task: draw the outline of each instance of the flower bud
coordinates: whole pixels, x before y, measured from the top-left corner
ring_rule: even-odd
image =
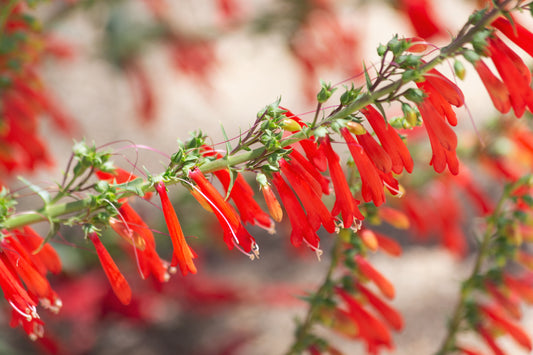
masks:
[[[454,70],[456,75],[459,79],[464,80],[466,73],[463,63],[457,60],[454,63]]]
[[[366,133],[366,128],[365,130],[364,126],[359,123],[352,121],[351,121],[347,123],[346,126],[351,133],[355,135],[361,135]]]
[[[290,132],[294,132],[299,131],[301,130],[301,126],[295,120],[288,118],[286,118],[281,121],[280,125],[283,130]]]

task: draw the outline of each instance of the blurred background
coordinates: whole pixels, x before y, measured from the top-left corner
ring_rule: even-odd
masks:
[[[186,140],[192,130],[202,130],[215,143],[223,141],[222,125],[230,138],[246,130],[263,108],[281,97],[281,104],[306,120],[315,111],[314,100],[322,79],[340,87],[351,82],[362,83],[363,61],[368,68],[377,62],[376,47],[394,37],[420,37],[438,46],[444,44],[457,32],[479,2],[473,1],[365,0],[298,0],[294,1],[182,0],[67,0],[38,3],[31,12],[41,23],[51,49],[50,56],[37,66],[46,91],[52,95],[72,128],[65,135],[52,120],[39,120],[39,133],[54,163],[35,162],[35,167],[7,170],[2,180],[16,186],[16,174],[29,174],[32,181],[46,186],[60,180],[71,153],[73,140],[84,140],[114,150],[116,164],[128,170],[133,165],[156,172],[164,171],[168,156],[177,148],[177,140]],[[57,344],[30,344],[20,329],[7,329],[8,319],[1,319],[0,354],[27,354],[50,350],[57,346],[72,354],[283,354],[292,342],[295,318],[305,315],[306,303],[298,298],[322,282],[327,268],[329,236],[323,235],[324,260],[318,262],[313,253],[293,249],[288,243],[289,226],[280,224],[275,235],[251,228],[261,248],[261,258],[253,261],[235,251],[225,250],[216,222],[177,187],[169,188],[184,229],[199,249],[199,275],[184,277],[175,274],[165,286],[140,278],[130,254],[119,243],[108,247],[133,288],[134,300],[130,308],[118,304],[99,266],[97,258],[75,229],[63,229],[53,243],[63,259],[65,273],[52,281],[65,306],[58,316],[43,315],[47,331]],[[472,264],[468,253],[461,258],[440,247],[437,239],[415,244],[409,230],[399,232],[388,226],[384,231],[404,245],[404,255],[398,259],[378,254],[372,257],[373,265],[396,284],[397,296],[393,304],[405,317],[406,328],[395,336],[396,349],[391,354],[426,354],[436,350],[442,339],[447,318],[457,296],[460,281],[466,276]],[[494,115],[478,77],[467,74],[467,81],[459,85],[465,92],[469,111],[458,110],[462,129],[472,132],[472,121],[480,126],[483,118]],[[164,230],[164,220],[157,204],[138,199],[133,205],[154,229]],[[364,353],[362,344],[334,337],[347,354]],[[417,167],[426,166],[431,154],[422,148]],[[157,241],[162,254],[171,247],[164,236]],[[36,202],[28,196],[21,209]],[[451,77],[451,65],[439,69]],[[468,211],[465,226],[476,217]],[[533,329],[531,319],[524,329]],[[36,227],[46,232],[46,225]]]

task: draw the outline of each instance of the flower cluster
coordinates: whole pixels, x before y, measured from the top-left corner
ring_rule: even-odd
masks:
[[[44,115],[49,116],[60,130],[70,135],[73,131],[73,123],[70,117],[63,111],[44,84],[39,73],[39,67],[43,57],[50,54],[62,57],[70,57],[70,50],[60,42],[40,32],[38,21],[29,15],[25,4],[17,2],[13,6],[8,5],[9,1],[3,0],[0,4],[5,20],[0,28],[0,45],[2,52],[0,59],[0,115],[2,119],[0,127],[0,170],[4,176],[8,176],[14,172],[27,171],[32,171],[40,165],[52,165],[53,161],[49,154],[46,144],[39,132],[39,120]]]
[[[6,300],[12,308],[11,324],[12,328],[20,325],[32,341],[44,336],[43,322],[36,311],[38,304],[54,313],[58,313],[63,303],[52,288],[46,277],[48,272],[56,274],[61,271],[61,262],[55,250],[48,244],[30,227],[24,227],[23,229],[11,231],[2,231],[3,236],[0,245],[0,287]]]

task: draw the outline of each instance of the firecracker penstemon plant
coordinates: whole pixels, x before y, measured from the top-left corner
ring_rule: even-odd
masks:
[[[336,236],[325,281],[306,297],[310,307],[305,317],[298,322],[294,342],[286,354],[342,354],[340,350],[315,330],[319,326],[363,343],[371,355],[393,347],[391,332],[403,329],[402,315],[387,302],[395,297],[394,285],[369,262],[368,254],[379,250],[398,257],[402,250],[396,241],[372,229],[380,219],[398,227],[406,226],[408,216],[421,230],[430,218],[417,210],[416,193],[402,187],[397,180],[416,173],[413,159],[403,135],[413,131],[426,130],[432,153],[430,164],[440,176],[434,192],[443,198],[441,216],[432,218],[442,224],[443,242],[452,252],[464,253],[465,244],[456,221],[458,212],[447,194],[456,185],[476,202],[486,219],[473,234],[478,243],[472,274],[464,281],[442,345],[435,350],[437,354],[481,354],[461,338],[467,331],[475,333],[493,354],[504,354],[495,338],[508,335],[527,351],[533,350],[530,334],[519,325],[522,302],[533,302],[533,273],[519,274],[517,266],[533,270],[533,257],[528,251],[528,242],[533,241],[532,191],[533,135],[526,125],[516,126],[508,121],[498,126],[497,138],[511,142],[518,157],[510,165],[511,154],[486,147],[476,150],[485,167],[501,179],[501,198],[494,204],[483,195],[457,157],[458,140],[452,127],[458,124],[453,107],[465,106],[465,98],[458,86],[435,68],[440,64],[452,61],[456,76],[462,78],[467,70],[462,62],[468,62],[479,75],[497,111],[520,118],[527,111],[533,112],[533,94],[530,70],[507,42],[512,42],[533,57],[533,34],[516,20],[514,13],[532,11],[531,2],[494,0],[486,9],[475,12],[448,45],[437,50],[421,39],[396,36],[377,49],[381,62],[364,70],[365,86],[346,85],[340,96],[334,94],[339,88],[323,82],[312,121],[306,122],[283,106],[279,100],[263,108],[248,131],[219,145],[209,144],[206,136],[198,131],[169,158],[168,169],[158,174],[141,170],[136,163],[128,171],[114,166],[111,151],[81,142],[76,144],[62,180],[53,192],[21,179],[44,203],[39,209],[16,212],[17,195],[4,188],[0,195],[0,286],[12,312],[12,326],[20,325],[33,341],[46,336],[37,306],[58,313],[63,303],[46,278],[47,273],[61,273],[61,261],[49,242],[62,225],[81,226],[94,249],[116,297],[126,306],[132,300],[131,288],[106,248],[101,232],[109,227],[131,246],[140,276],[163,283],[179,270],[183,276],[200,272],[195,263],[194,243],[186,238],[167,192],[167,186],[179,184],[205,209],[214,214],[220,225],[222,238],[229,249],[237,249],[252,259],[259,257],[259,245],[244,225],[255,225],[272,232],[276,223],[288,218],[291,226],[290,240],[293,245],[321,255],[319,228]],[[128,202],[137,196],[148,199],[157,193],[172,244],[170,262],[159,256],[153,232]],[[25,81],[17,77],[2,88],[2,107],[18,107],[8,90],[29,90]],[[12,0],[1,12],[0,28],[10,28],[11,12],[20,10]],[[245,176],[254,176],[269,212],[261,208]],[[334,147],[347,147],[351,157],[348,175]],[[43,239],[30,225],[44,221],[50,224],[50,233]],[[387,119],[388,106],[401,108],[403,117]],[[384,205],[387,194],[400,198],[393,208]],[[322,200],[333,192],[334,202],[332,209]],[[219,181],[225,191],[220,191],[211,183],[211,176]],[[486,65],[490,60],[496,71]]]

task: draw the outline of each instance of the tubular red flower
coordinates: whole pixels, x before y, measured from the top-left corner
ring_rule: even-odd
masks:
[[[309,223],[308,219],[298,200],[288,185],[279,173],[274,173],[272,181],[277,190],[290,222],[292,229],[290,237],[291,244],[298,248],[304,241],[314,250],[319,250],[319,243],[320,239]]]
[[[424,100],[423,102],[417,104],[419,110],[429,137],[433,155],[429,165],[433,165],[435,171],[439,173],[443,171],[447,165],[450,171],[453,175],[457,175],[459,171],[459,163],[456,156],[457,138],[453,130],[449,127],[430,101]]]
[[[134,252],[136,256],[141,277],[145,280],[151,273],[160,282],[165,282],[169,280],[168,266],[166,261],[161,260],[156,251],[155,239],[151,230],[142,219],[128,203],[124,203],[119,209],[120,219],[110,219],[109,223],[113,230],[129,243],[134,245],[136,249]]]
[[[324,147],[324,151],[327,158],[329,169],[335,192],[335,203],[332,211],[332,215],[335,216],[341,213],[343,221],[344,228],[350,228],[353,224],[355,220],[363,220],[364,218],[358,208],[359,201],[354,198],[351,193],[347,182],[339,162],[339,156],[332,150],[328,135],[322,139],[320,144]]]
[[[489,54],[496,68],[507,88],[509,92],[509,96],[511,104],[517,117],[521,117],[525,111],[526,105],[531,111],[533,107],[533,91],[530,86],[531,75],[527,67],[519,57],[506,45],[498,37],[491,37],[488,42],[488,46]]]
[[[269,185],[265,184],[266,185],[261,186],[261,190],[271,216],[276,222],[281,222],[283,217],[283,211],[278,201]]]
[[[495,76],[485,63],[481,59],[474,63],[474,67],[487,91],[492,101],[494,106],[499,112],[503,113],[507,113],[511,108],[511,103],[508,90],[504,83],[499,79]]]
[[[400,0],[400,7],[408,16],[416,34],[421,37],[426,39],[431,37],[445,34],[442,25],[438,23],[435,17],[435,12],[431,4],[428,0]]]
[[[376,310],[390,326],[399,331],[403,328],[403,319],[400,313],[386,303],[378,297],[367,288],[362,285],[363,284],[358,283],[357,286],[358,290],[364,295],[367,300]]]
[[[93,244],[103,269],[115,294],[122,304],[126,305],[130,303],[132,295],[130,287],[128,283],[120,271],[110,255],[100,240],[99,236],[94,231],[88,234],[89,239]]]
[[[494,355],[506,355],[506,353],[499,347],[490,331],[483,326],[479,325],[478,324],[476,329],[477,331],[491,349],[493,351]]]
[[[366,343],[368,352],[372,354],[377,354],[379,346],[384,346],[390,349],[393,349],[391,336],[387,327],[379,320],[369,312],[363,308],[358,301],[344,290],[340,288],[335,288],[335,292],[344,300],[347,305],[349,310],[349,314],[357,325],[359,330],[358,337],[362,338]]]
[[[321,223],[329,233],[333,233],[335,230],[335,225],[334,218],[322,201],[320,197],[311,187],[309,183],[309,179],[305,179],[303,174],[301,174],[303,169],[299,170],[283,159],[280,162],[280,169],[296,192],[306,211],[308,220],[314,231],[318,230]]]
[[[439,94],[438,96],[442,97],[446,102],[457,107],[462,107],[465,101],[464,95],[458,86],[451,81],[435,69],[430,69],[424,77],[428,82],[435,90]],[[450,124],[455,125],[451,121]]]
[[[407,148],[399,135],[396,131],[375,108],[369,105],[360,111],[362,112],[368,120],[384,149],[390,157],[392,162],[392,171],[397,174],[400,174],[404,167],[407,172],[411,173],[414,165],[412,158]]]
[[[330,192],[329,183],[330,183],[328,179],[322,175],[315,165],[311,164],[304,156],[294,149],[289,155],[291,159],[295,161],[304,168],[307,173],[308,173],[320,184],[322,193],[328,196]],[[327,164],[327,159],[325,163]]]
[[[158,182],[154,186],[160,197],[162,207],[165,219],[173,246],[173,254],[171,266],[175,266],[179,265],[180,270],[184,276],[189,272],[195,274],[197,270],[194,264],[193,259],[195,255],[191,248],[188,245],[186,241],[174,208],[168,197],[165,184],[162,182]]]
[[[395,291],[394,287],[391,282],[387,279],[378,271],[366,260],[360,255],[355,255],[355,261],[358,265],[358,269],[361,273],[363,275],[374,282],[374,283],[380,290],[383,295],[389,299],[393,299],[395,295]]]
[[[509,315],[518,321],[522,317],[522,313],[520,305],[520,300],[515,293],[507,289],[505,293],[501,290],[500,290],[496,284],[490,281],[486,281],[484,284],[488,292],[499,306],[506,311],[508,315]]]
[[[30,295],[34,295],[41,299],[47,298],[52,295],[52,289],[47,279],[42,275],[24,258],[19,256],[16,251],[12,250],[6,242],[5,239],[11,239],[7,237],[1,242],[3,251],[2,256],[3,258],[5,255],[4,262],[5,264],[10,263],[20,278],[25,284],[27,289],[30,293]]]
[[[254,239],[243,226],[239,217],[234,209],[205,177],[199,169],[195,167],[189,174],[189,178],[195,182],[204,199],[210,206],[224,231],[224,240],[230,250],[236,245],[240,247],[246,253],[257,253],[257,245]],[[248,254],[252,257],[254,254]]]
[[[390,173],[392,169],[392,161],[390,157],[380,144],[374,140],[374,138],[368,133],[364,133],[366,134],[356,135],[357,140],[359,143],[365,150],[369,157],[376,167],[379,170],[386,174]]]
[[[402,249],[399,243],[392,239],[380,233],[374,232],[376,238],[378,242],[379,248],[383,251],[392,256],[400,256],[402,253]]]
[[[376,206],[379,206],[386,201],[383,189],[383,183],[377,170],[363,148],[357,144],[355,140],[346,127],[341,129],[341,133],[346,142],[360,175],[362,183],[362,195],[365,202],[373,201]]]
[[[29,226],[25,226],[22,230],[15,230],[14,234],[19,242],[20,242],[31,257],[30,259],[37,269],[44,275],[47,270],[54,274],[57,274],[61,272],[62,266],[61,261],[57,253],[49,243],[44,243],[44,239],[40,236]],[[18,251],[20,256],[22,251]]]
[[[36,303],[31,298],[23,287],[20,281],[16,276],[9,264],[5,264],[6,257],[4,253],[0,251],[0,288],[2,289],[4,297],[13,309],[12,326],[22,324],[25,330],[30,337],[35,338],[39,337],[39,333],[35,333],[28,326],[34,324],[34,320],[39,318],[36,309]]]
[[[261,227],[271,231],[274,227],[274,225],[268,214],[264,212],[254,198],[254,192],[250,186],[239,172],[233,184],[232,189],[228,197],[233,200],[240,214],[241,219],[243,223],[249,223],[253,225],[257,224]],[[212,172],[222,184],[227,194],[227,192],[231,182],[231,177],[229,172],[227,169],[223,169]],[[222,155],[218,153],[208,146],[203,146],[203,156],[214,156],[218,159],[222,159]]]
[[[301,146],[310,162],[320,171],[324,172],[327,168],[327,161],[325,156],[323,152],[317,144],[313,137],[299,141],[298,144]],[[302,127],[308,126],[301,120],[301,118],[293,114],[292,112],[285,108],[280,106],[279,107],[286,111],[284,114],[287,118],[289,118],[294,120]]]
[[[504,34],[508,38],[533,57],[533,34],[514,19],[511,25],[510,21],[506,18],[502,16],[496,19],[491,25],[496,28]]]
[[[479,308],[482,313],[486,316],[491,319],[494,325],[502,330],[512,337],[523,347],[529,351],[533,350],[533,346],[531,340],[524,330],[515,324],[505,318],[502,314],[492,307],[485,305],[480,305]]]
[[[533,286],[531,282],[529,282],[523,278],[517,278],[512,276],[508,274],[504,274],[503,280],[505,285],[511,290],[517,294],[523,301],[529,304],[533,304]]]

